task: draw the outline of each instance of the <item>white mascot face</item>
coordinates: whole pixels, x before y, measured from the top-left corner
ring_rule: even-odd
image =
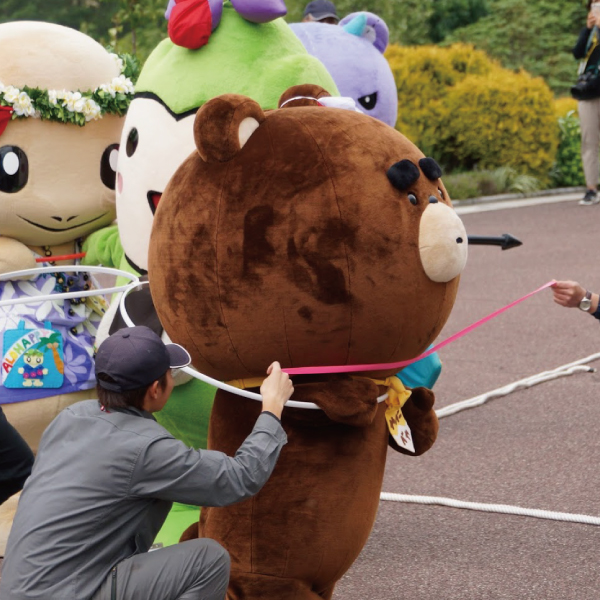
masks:
[[[115,216],[115,191],[118,145],[123,119],[115,115],[104,115],[101,119],[88,122],[82,128],[75,124],[43,120],[34,116],[10,121],[0,136],[0,235],[10,237],[30,246],[57,245],[77,239],[112,222]],[[0,55],[11,56],[11,61],[0,61],[0,83],[17,89],[27,86],[48,90],[87,91],[109,83],[120,74],[118,65],[102,46],[87,36],[69,28],[45,23],[15,22],[0,25]]]
[[[166,185],[179,166],[194,150],[193,127],[196,111],[177,118],[156,98],[136,97],[131,104],[127,114],[121,140],[117,178],[117,220],[120,238],[128,261],[139,273],[146,273],[148,266],[148,250],[154,214]]]

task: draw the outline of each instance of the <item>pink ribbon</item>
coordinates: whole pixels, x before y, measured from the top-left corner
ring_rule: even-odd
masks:
[[[367,371],[374,371],[394,369],[399,369],[425,358],[454,341],[462,337],[511,308],[543,290],[553,286],[556,282],[554,279],[539,288],[486,316],[431,348],[422,354],[412,359],[393,363],[387,363],[352,365],[287,368],[281,369],[290,375],[325,374]]]

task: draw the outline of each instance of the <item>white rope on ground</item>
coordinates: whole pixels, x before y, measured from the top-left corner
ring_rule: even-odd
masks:
[[[600,525],[600,518],[588,515],[567,513],[524,508],[516,506],[497,504],[488,504],[456,500],[452,498],[410,495],[382,492],[379,500],[408,503],[434,505],[485,512],[497,513],[531,517],[551,520],[594,525]],[[590,362],[600,359],[600,352],[584,358],[518,381],[508,385],[470,399],[455,403],[436,411],[438,418],[452,415],[467,409],[482,405],[490,399],[507,395],[517,390],[529,388],[534,385],[580,372],[596,372],[595,368],[582,366]]]
[[[482,405],[492,398],[496,398],[504,396],[521,389],[525,389],[541,383],[580,372],[596,372],[595,368],[582,366],[590,362],[600,359],[600,352],[587,357],[559,367],[549,371],[545,371],[540,373],[496,389],[481,395],[440,408],[436,412],[438,418],[441,418],[452,415],[464,410]]]
[[[600,525],[600,517],[596,517],[582,514],[575,514],[542,510],[538,509],[529,509],[516,506],[497,504],[490,504],[462,501],[449,498],[426,496],[416,496],[382,492],[380,498],[383,501],[387,501],[445,506],[454,508],[522,516],[526,516],[543,519],[576,523],[594,525]]]

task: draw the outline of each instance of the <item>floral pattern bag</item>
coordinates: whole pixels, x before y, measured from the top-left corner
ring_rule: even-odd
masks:
[[[19,365],[3,360],[0,372],[0,405],[71,393],[92,388],[95,384],[93,353],[97,328],[107,305],[102,295],[84,298],[46,300],[40,301],[35,298],[65,291],[75,291],[92,289],[98,285],[88,273],[68,274],[57,272],[43,274],[31,280],[0,282],[0,300],[31,298],[29,302],[0,307],[0,341],[2,345],[0,358],[4,358],[11,347],[22,337],[19,332],[26,331],[28,335],[39,331],[39,340],[35,344],[42,357],[32,352],[27,370],[22,363],[25,359],[19,356]],[[32,347],[12,349],[18,353]],[[32,380],[31,384],[24,385],[25,380]],[[59,367],[62,361],[62,374]],[[24,370],[19,373],[15,368]]]

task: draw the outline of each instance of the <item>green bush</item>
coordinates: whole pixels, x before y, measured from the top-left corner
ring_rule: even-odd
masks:
[[[457,174],[443,175],[443,182],[452,200],[461,200],[479,197],[483,195],[479,187],[477,177],[472,173],[455,173]]]
[[[398,129],[408,137],[427,154],[432,156],[450,171],[464,171],[476,168],[493,170],[502,166],[511,166],[517,173],[534,176],[544,184],[548,182],[558,143],[558,129],[554,112],[554,100],[549,87],[539,78],[533,78],[525,72],[516,73],[503,68],[483,52],[464,44],[456,44],[446,48],[432,46],[406,47],[390,46],[386,54],[397,83],[399,103]]]
[[[513,167],[502,167],[492,170],[476,170],[466,173],[456,173],[443,176],[444,184],[447,189],[452,200],[459,200],[508,193],[518,193],[527,194],[538,190],[542,187],[538,179],[529,175],[519,174]]]
[[[421,148],[425,154],[432,155],[438,134],[443,126],[442,116],[445,99],[452,87],[471,74],[486,74],[498,66],[483,52],[474,50],[472,46],[458,44],[442,49],[436,46],[400,46],[391,44],[387,49],[385,54],[395,79],[398,92],[398,120],[395,127]]]
[[[476,166],[493,169],[502,166],[511,166],[520,173],[532,175],[546,181],[555,159],[558,142],[558,130],[555,117],[552,92],[541,78],[533,78],[525,72],[514,73],[503,69],[498,69],[487,75],[474,75],[466,77],[449,91],[444,106],[444,126],[440,132],[437,141],[436,154],[442,162],[452,168],[457,167],[471,169]]]
[[[581,154],[581,135],[580,122],[574,110],[572,110],[565,115],[558,118],[558,124],[560,132],[558,149],[555,162],[551,174],[553,185],[557,187],[571,187],[585,185],[585,180],[582,163]]]

